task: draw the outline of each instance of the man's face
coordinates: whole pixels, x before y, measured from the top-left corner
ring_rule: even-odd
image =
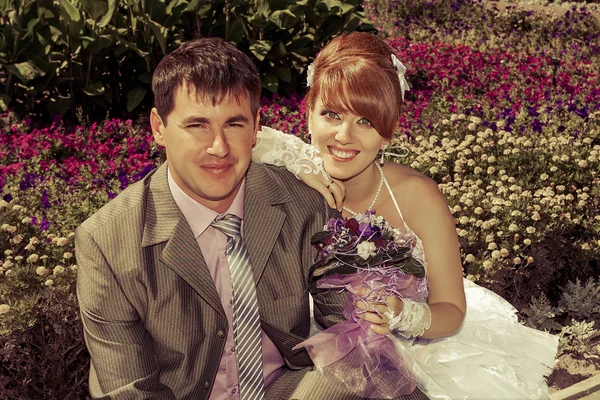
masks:
[[[170,172],[177,185],[188,195],[200,203],[220,213],[226,211],[235,197],[249,166],[253,145],[255,144],[259,121],[258,115],[252,115],[249,96],[237,98],[227,95],[220,104],[212,105],[210,98],[202,98],[183,85],[177,91],[174,98],[174,108],[164,122],[153,108],[151,115],[151,124],[155,141],[166,148],[167,161]]]

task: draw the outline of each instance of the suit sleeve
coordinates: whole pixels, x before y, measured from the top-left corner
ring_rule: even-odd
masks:
[[[338,290],[317,289],[313,283],[309,281],[309,289],[314,301],[314,317],[317,323],[321,326],[327,328],[335,324],[340,323],[345,321],[343,314],[344,305],[347,298],[347,292]],[[326,211],[324,220],[320,218],[319,225],[315,232],[322,230],[329,218],[340,218],[341,214],[337,211],[330,208],[325,204]],[[315,249],[315,260],[317,254]]]
[[[159,372],[152,346],[151,339],[144,327],[137,311],[129,301],[100,248],[89,233],[81,227],[76,230],[75,240],[78,269],[77,292],[84,332],[85,341],[91,357],[90,372],[90,395],[95,399],[130,399],[134,398],[155,399],[176,399],[170,389],[159,382]]]

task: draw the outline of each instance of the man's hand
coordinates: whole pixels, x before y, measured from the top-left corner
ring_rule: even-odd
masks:
[[[389,296],[378,301],[375,295],[371,294],[367,299],[367,301],[355,301],[355,307],[366,312],[359,314],[362,319],[373,324],[371,329],[378,334],[385,335],[390,332],[389,325],[389,320],[385,313],[388,312],[392,312],[394,316],[400,315],[404,308],[404,304],[402,300],[395,296]],[[359,296],[365,296],[369,294],[370,290],[368,287],[363,287],[356,290],[355,294]]]

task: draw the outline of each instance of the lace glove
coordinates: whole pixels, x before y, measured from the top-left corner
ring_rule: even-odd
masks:
[[[402,336],[406,338],[421,336],[431,325],[431,312],[427,303],[423,302],[417,302],[407,298],[403,298],[404,307],[402,312],[395,317],[391,311],[384,312],[388,318],[390,331],[394,330],[395,331]]]
[[[327,182],[331,184],[331,179],[323,168],[323,161],[318,150],[314,147],[306,143],[296,136],[288,134],[263,126],[257,136],[257,142],[253,149],[252,156],[252,160],[256,162],[261,163],[284,167],[298,178],[301,173],[310,174],[321,174],[325,177]]]

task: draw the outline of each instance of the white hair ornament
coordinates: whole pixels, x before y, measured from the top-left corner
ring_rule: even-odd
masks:
[[[405,91],[409,91],[410,87],[405,77],[406,68],[399,60],[395,55],[396,54],[391,54],[392,63],[393,63],[395,70],[396,68],[397,73],[400,83],[402,99],[404,100],[404,95]]]
[[[314,64],[312,63],[308,66],[307,71],[307,87],[311,87],[313,85],[314,69]]]

